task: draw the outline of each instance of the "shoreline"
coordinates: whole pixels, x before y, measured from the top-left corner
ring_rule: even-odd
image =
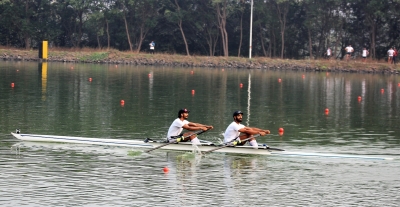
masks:
[[[259,69],[282,70],[321,72],[340,72],[361,73],[384,74],[399,74],[400,70],[400,65],[389,64],[386,62],[369,60],[365,63],[361,62],[361,58],[348,61],[340,60],[328,60],[324,59],[314,60],[298,60],[260,57],[254,57],[250,59],[243,57],[231,57],[216,56],[212,57],[206,56],[190,56],[174,54],[167,54],[157,53],[153,54],[145,53],[125,52],[112,49],[111,50],[81,49],[55,48],[49,49],[47,62],[91,63],[94,64],[113,64],[136,65],[171,66],[188,67],[226,68],[247,69]],[[27,61],[38,62],[42,61],[38,56],[38,50],[29,50],[10,48],[0,48],[0,59],[4,61]]]

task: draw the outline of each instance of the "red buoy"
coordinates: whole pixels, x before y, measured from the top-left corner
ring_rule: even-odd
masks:
[[[195,94],[195,90],[193,90],[191,92],[193,96]]]
[[[278,131],[278,132],[282,132],[283,134],[284,130],[283,128],[279,128]]]
[[[89,82],[92,82],[92,78],[89,78]]]
[[[362,99],[362,97],[360,96],[358,96],[358,101],[361,101]]]
[[[280,77],[278,80],[279,84],[281,81]]]
[[[14,88],[15,84],[13,83],[11,83],[11,87]]]
[[[329,109],[327,107],[325,110],[325,114],[328,115],[329,113]]]
[[[148,77],[151,77],[151,74],[148,74]]]
[[[283,136],[284,132],[278,132],[279,137],[280,136]]]
[[[240,88],[244,87],[243,86],[242,82],[241,84],[240,82]]]
[[[303,80],[305,77],[305,75],[302,75]]]
[[[124,100],[121,100],[120,102],[121,106],[124,106],[124,102],[125,104]]]
[[[169,172],[169,168],[168,167],[164,167],[163,170],[164,173],[168,173]]]
[[[381,92],[382,93],[384,93],[384,89],[382,87]]]
[[[191,71],[192,76],[194,73],[194,71]]]

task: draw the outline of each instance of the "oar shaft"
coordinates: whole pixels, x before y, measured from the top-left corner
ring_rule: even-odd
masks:
[[[217,150],[224,148],[228,146],[230,146],[230,144],[235,142],[236,138],[235,139],[227,143],[223,146],[216,148],[213,149],[205,152],[202,154],[205,154],[216,151]],[[240,141],[243,142],[244,142],[256,137],[260,136],[260,134],[256,134],[256,135],[251,136],[243,140]],[[234,146],[237,144],[232,145]]]
[[[176,138],[174,142],[169,142],[165,144],[161,145],[146,151],[147,153],[155,150],[161,148],[170,144],[178,143],[178,141],[176,141]],[[184,137],[182,138],[184,139],[188,138],[194,135],[198,135],[205,132],[206,131],[200,130],[198,131],[197,131],[191,134]]]

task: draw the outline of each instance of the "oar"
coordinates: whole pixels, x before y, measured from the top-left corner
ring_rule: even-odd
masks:
[[[267,150],[271,150],[280,151],[286,151],[284,149],[274,148],[266,147]]]
[[[237,139],[236,138],[229,142],[225,143],[226,144],[220,147],[218,147],[208,151],[206,151],[202,154],[204,155],[211,152],[224,148],[228,146],[235,146],[239,143],[247,141],[253,138],[255,138],[259,136],[260,136],[260,134],[256,134],[256,135],[251,136],[243,140],[240,140],[240,142],[235,140]],[[232,143],[233,145],[230,144]]]
[[[147,153],[160,148],[168,145],[171,144],[177,143],[184,140],[184,139],[189,138],[189,137],[194,135],[198,135],[205,132],[206,131],[201,130],[194,132],[191,134],[186,136],[178,137],[180,136],[173,137],[178,139],[175,140],[175,142],[169,142],[165,144],[159,146],[146,151],[145,152]]]

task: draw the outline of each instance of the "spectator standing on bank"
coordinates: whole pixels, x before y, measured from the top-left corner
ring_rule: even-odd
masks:
[[[328,48],[325,54],[326,54],[326,57],[329,61],[332,54],[331,48]]]
[[[346,54],[346,59],[348,62],[351,56],[354,51],[354,48],[350,45],[345,48]]]
[[[393,57],[394,51],[392,47],[387,51],[388,57],[388,63],[391,64],[393,60]]]
[[[394,51],[393,56],[393,62],[392,60],[393,64],[396,64],[397,54],[398,56],[398,51],[394,46],[393,48]]]
[[[149,44],[150,48],[150,53],[153,54],[154,54],[155,46],[155,42],[153,41]]]
[[[369,51],[364,47],[362,53],[363,62],[366,62],[367,56],[369,55]]]

